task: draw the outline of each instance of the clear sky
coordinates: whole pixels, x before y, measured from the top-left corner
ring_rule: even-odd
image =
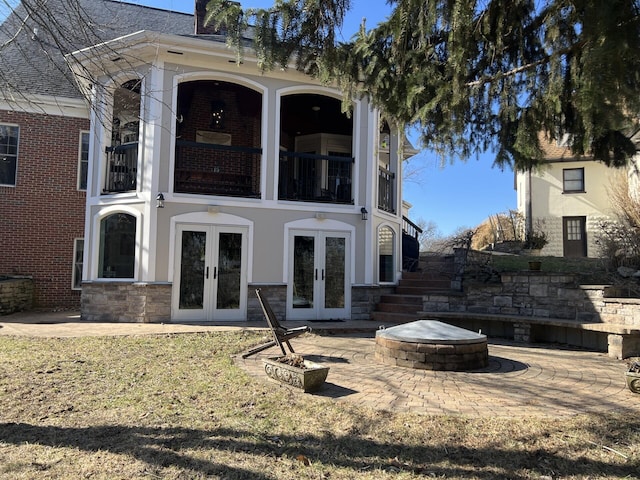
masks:
[[[412,220],[421,219],[434,222],[443,235],[451,234],[459,227],[474,227],[491,215],[515,208],[516,197],[512,170],[501,171],[492,167],[493,155],[484,153],[478,159],[472,158],[465,161],[457,160],[452,164],[447,160],[445,167],[440,168],[440,159],[426,149],[409,162],[408,168],[420,172],[410,181],[405,181],[403,195],[405,199],[413,205],[409,215]],[[348,40],[358,29],[363,18],[367,19],[366,26],[371,28],[384,19],[391,11],[385,0],[352,0],[352,8],[346,19],[343,29],[344,40]],[[195,0],[128,0],[129,2],[178,11],[193,13]],[[267,8],[273,4],[273,0],[241,0],[242,7],[252,7]],[[410,135],[410,139],[418,146],[414,135]]]

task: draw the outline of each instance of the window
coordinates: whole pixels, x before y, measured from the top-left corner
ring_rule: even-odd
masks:
[[[379,229],[378,245],[379,253],[379,282],[384,283],[394,282],[394,231],[389,227],[386,226]]]
[[[0,124],[0,185],[16,186],[17,161],[18,149],[19,126],[5,125]]]
[[[563,190],[565,193],[578,192],[585,192],[584,183],[584,168],[574,168],[572,169],[563,169]]]
[[[118,213],[107,216],[100,221],[100,253],[98,271],[98,278],[134,278],[136,231],[136,218],[131,215],[122,213]]]
[[[72,290],[80,290],[81,288],[82,277],[83,263],[84,243],[84,239],[75,239],[74,244],[74,258],[73,262],[72,283]]]
[[[87,190],[88,163],[89,153],[89,132],[83,131],[80,134],[79,154],[78,177],[78,190]]]

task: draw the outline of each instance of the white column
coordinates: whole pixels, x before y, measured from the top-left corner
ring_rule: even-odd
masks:
[[[162,157],[161,143],[163,131],[163,113],[169,116],[168,110],[163,111],[165,101],[164,96],[165,90],[162,61],[152,65],[144,83],[143,103],[144,107],[141,112],[143,128],[143,136],[140,140],[139,147],[142,151],[142,182],[139,194],[144,201],[144,210],[142,230],[141,269],[140,281],[156,281],[157,232],[158,214],[159,210],[156,206],[156,197],[159,191],[159,177],[162,161],[169,161],[168,156]]]

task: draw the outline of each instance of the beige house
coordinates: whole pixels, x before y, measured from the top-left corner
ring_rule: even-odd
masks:
[[[539,169],[528,172],[520,172],[516,173],[517,209],[534,229],[546,233],[548,242],[541,251],[542,255],[573,257],[598,257],[598,250],[595,242],[600,220],[611,218],[611,206],[608,192],[615,181],[628,172],[623,169],[611,168],[587,156],[574,157],[566,141],[558,141],[544,145],[546,160]]]
[[[74,52],[69,56],[80,83],[88,71],[99,80],[85,85],[93,97],[90,137],[82,285],[82,316],[88,320],[160,322],[165,321],[237,321],[260,317],[253,289],[267,290],[277,312],[290,320],[367,319],[383,287],[394,286],[402,274],[402,243],[403,227],[401,179],[403,134],[390,129],[366,98],[353,101],[350,116],[341,111],[341,93],[294,69],[263,72],[249,50],[240,65],[220,34],[208,30],[201,23],[204,1],[196,3],[196,34],[183,36],[144,30]]]

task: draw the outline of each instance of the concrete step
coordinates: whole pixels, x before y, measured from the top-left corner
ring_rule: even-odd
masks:
[[[419,316],[416,312],[415,314],[399,313],[375,311],[371,313],[371,319],[382,324],[387,323],[398,324],[411,322],[417,320]]]
[[[404,279],[400,280],[398,286],[400,287],[404,287],[421,288],[426,290],[433,289],[445,289],[450,288],[451,283],[449,279],[408,279]]]
[[[382,312],[399,313],[415,314],[416,312],[421,311],[423,307],[422,303],[418,304],[410,304],[388,303],[384,303],[380,302],[376,307],[376,311]]]
[[[386,295],[382,295],[379,303],[398,304],[409,304],[421,307],[423,302],[422,295],[407,295],[390,294]]]
[[[448,283],[446,286],[430,288],[418,287],[414,287],[400,286],[396,287],[396,294],[405,295],[409,295],[416,296],[447,292],[448,294],[451,290]]]

